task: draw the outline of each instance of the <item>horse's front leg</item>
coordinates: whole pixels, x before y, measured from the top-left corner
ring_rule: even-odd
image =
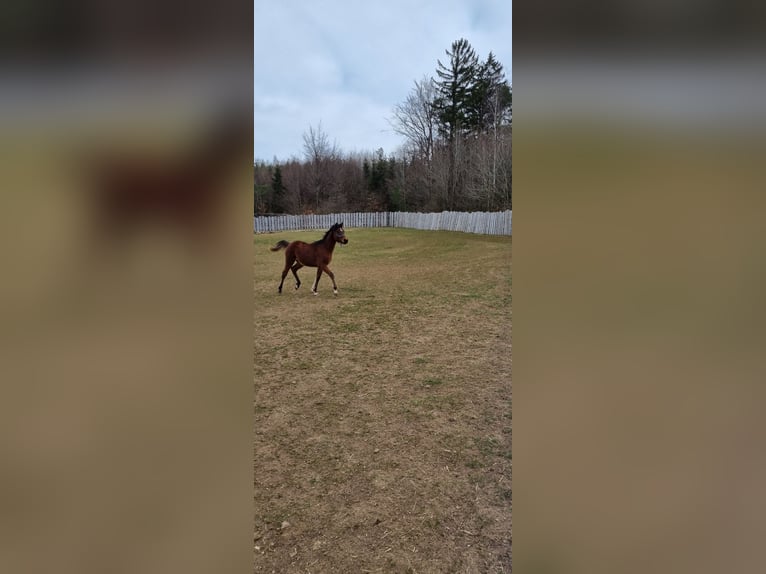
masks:
[[[322,269],[323,268],[319,267],[317,269],[317,273],[315,281],[312,287],[312,292],[314,295],[318,295],[317,286],[318,288],[318,283],[322,273]]]
[[[326,265],[323,269],[326,274],[331,278],[333,286],[333,291],[336,296],[338,293],[338,289],[335,280],[333,272]]]

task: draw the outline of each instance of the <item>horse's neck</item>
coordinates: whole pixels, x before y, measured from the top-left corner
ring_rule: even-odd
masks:
[[[325,240],[325,245],[327,249],[330,253],[332,253],[336,244],[336,243],[335,239],[331,236]]]

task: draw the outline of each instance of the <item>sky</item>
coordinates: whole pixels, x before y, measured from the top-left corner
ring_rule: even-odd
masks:
[[[404,140],[393,131],[389,122],[395,105],[404,101],[416,82],[425,75],[436,76],[437,60],[448,63],[446,52],[460,38],[467,39],[481,61],[492,51],[504,68],[508,81],[512,84],[512,2],[508,0],[398,0],[355,2],[348,0],[254,0],[254,159],[284,161],[292,157],[303,157],[303,133],[319,126],[344,153],[373,151],[382,147],[386,155],[396,151]]]

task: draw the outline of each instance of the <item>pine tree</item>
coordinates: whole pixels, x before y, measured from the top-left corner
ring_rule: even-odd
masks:
[[[276,164],[272,177],[271,187],[272,189],[272,202],[271,211],[274,213],[284,213],[284,196],[285,188],[282,182],[282,175],[280,165]]]
[[[436,82],[438,96],[434,102],[440,122],[440,133],[447,140],[448,163],[447,183],[442,200],[442,208],[450,210],[454,208],[458,194],[463,192],[464,174],[464,155],[463,136],[471,130],[471,109],[479,66],[477,56],[467,40],[461,38],[453,43],[450,51],[445,51],[450,58],[448,67],[438,61],[437,74],[441,80]]]
[[[495,57],[491,51],[484,63],[478,68],[475,82],[470,101],[468,119],[470,129],[486,133],[500,122],[497,114],[504,106],[505,94],[502,90],[507,87],[502,64]]]
[[[455,137],[470,125],[469,115],[479,66],[477,56],[467,40],[462,38],[452,43],[451,50],[445,51],[449,58],[448,65],[444,65],[439,59],[436,72],[439,78],[436,82],[438,96],[435,101],[435,106],[440,124],[440,132],[450,143],[454,142]]]

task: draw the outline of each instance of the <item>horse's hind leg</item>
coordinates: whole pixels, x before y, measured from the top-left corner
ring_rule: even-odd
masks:
[[[301,286],[301,282],[298,276],[297,271],[304,266],[300,263],[296,261],[292,266],[291,268],[290,268],[294,276],[296,281],[295,287],[296,291]]]
[[[318,283],[322,273],[322,269],[323,268],[319,267],[317,269],[317,273],[315,281],[312,287],[312,292],[314,295],[318,295],[317,286],[318,288]]]
[[[295,260],[293,255],[292,257],[290,253],[286,253],[286,260],[285,267],[282,273],[281,277],[281,281],[278,288],[278,293],[282,294],[282,289],[285,278],[290,270],[292,265]]]
[[[278,287],[278,293],[282,294],[282,289],[284,281],[285,278],[290,269],[290,265],[286,266],[282,273],[280,283]]]

